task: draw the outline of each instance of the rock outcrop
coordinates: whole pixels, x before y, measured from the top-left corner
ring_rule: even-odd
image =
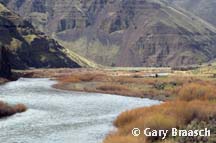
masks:
[[[60,46],[55,40],[51,39],[43,33],[35,29],[28,21],[24,20],[18,15],[12,12],[1,4],[0,5],[0,41],[4,47],[7,47],[8,51],[8,58],[11,68],[16,69],[39,68],[54,68],[67,67],[76,68],[81,66],[72,60],[64,51],[64,47]]]
[[[11,70],[8,58],[8,53],[6,48],[0,43],[0,77],[6,78],[10,78],[11,76]]]
[[[216,31],[215,27],[190,13],[176,7],[173,7],[168,3],[163,0],[87,0],[89,1],[81,0],[57,0],[23,0],[18,2],[17,0],[6,0],[5,2],[10,9],[12,9],[30,21],[40,29],[64,43],[66,47],[101,64],[116,66],[175,66],[197,64],[211,60],[216,58]]]

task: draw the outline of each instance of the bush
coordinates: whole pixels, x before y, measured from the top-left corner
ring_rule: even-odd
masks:
[[[194,70],[199,68],[199,66],[182,66],[178,67],[172,67],[172,70],[181,71],[187,71]]]
[[[103,80],[105,77],[105,75],[99,74],[73,74],[73,75],[62,77],[59,78],[60,81],[64,83],[73,82],[71,83],[84,82],[89,82],[94,80],[98,81],[96,80]]]
[[[146,143],[146,141],[144,140],[142,140],[138,138],[133,137],[132,135],[128,136],[113,135],[108,136],[105,140],[104,143]]]
[[[215,86],[207,83],[188,83],[190,84],[187,84],[183,85],[179,90],[178,88],[177,96],[178,96],[180,100],[186,101],[199,100],[215,100],[216,98],[216,90]]]
[[[63,77],[59,78],[59,80],[63,83],[73,82],[72,83],[80,82],[80,81],[79,77],[74,75],[75,76]]]
[[[188,125],[192,123],[191,122],[195,120],[199,122],[203,121],[204,122],[209,122],[209,120],[213,118],[215,119],[216,117],[216,112],[215,108],[216,108],[215,102],[211,102],[207,100],[203,101],[199,100],[194,100],[189,102],[183,101],[177,100],[179,101],[174,101],[163,103],[163,104],[150,107],[140,108],[124,112],[118,116],[116,120],[114,121],[114,125],[118,128],[117,132],[112,136],[109,137],[109,141],[114,136],[116,141],[118,137],[123,138],[124,136],[128,136],[131,135],[131,132],[133,128],[138,128],[141,130],[148,128],[159,130],[163,129],[164,130],[169,130],[172,128],[184,128]],[[149,142],[155,141],[161,138],[157,137],[144,137]],[[105,143],[111,143],[113,142],[108,142],[108,140],[107,139]],[[138,137],[141,140],[143,140],[143,137]],[[142,143],[141,141],[138,143]],[[117,136],[114,135],[119,135]]]
[[[209,137],[202,136],[186,137],[188,136],[182,137],[178,137],[177,139],[179,143],[215,143],[215,139],[216,139],[214,135],[216,130],[216,125],[214,120],[211,121],[207,123],[208,122],[204,122],[195,120],[193,121],[184,128],[187,130],[194,130],[207,128],[207,129],[211,130],[211,134],[213,134]]]
[[[146,128],[150,128],[152,130],[169,130],[170,133],[172,128],[177,126],[177,119],[174,117],[170,116],[160,113],[156,113],[150,116],[145,117],[147,118],[142,119],[144,123],[144,127]],[[153,140],[151,141],[155,140],[160,139],[162,138],[158,136],[156,137],[148,137],[148,140]]]
[[[27,107],[26,106],[22,104],[18,104],[13,106],[11,106],[1,101],[0,102],[0,118],[10,116],[16,113],[20,113],[26,111],[27,109]]]
[[[94,78],[97,76],[95,75],[88,74],[84,74],[80,76],[79,79],[84,82],[88,82],[94,80]]]
[[[24,112],[28,109],[27,108],[24,104],[18,104],[13,107],[15,111],[15,112],[19,113]]]
[[[105,84],[107,85],[102,85],[97,87],[96,89],[98,90],[107,91],[122,91],[129,90],[127,88],[121,85],[109,84]]]

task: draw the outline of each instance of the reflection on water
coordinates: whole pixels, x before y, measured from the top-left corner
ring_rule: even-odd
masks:
[[[8,83],[4,85],[0,86],[0,100],[8,102],[12,104],[19,103],[23,103],[29,107],[27,112],[15,115],[6,119],[0,119],[0,143],[72,143],[100,143],[108,132],[113,129],[112,122],[120,112],[133,108],[143,106],[149,106],[155,104],[159,104],[159,102],[152,100],[118,96],[102,94],[84,93],[65,91],[58,90],[50,87],[56,82],[48,79],[25,79],[23,78],[17,81]]]

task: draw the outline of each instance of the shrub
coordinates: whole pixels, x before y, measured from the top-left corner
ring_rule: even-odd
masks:
[[[126,85],[121,85],[117,83],[118,84],[112,83],[108,83],[109,82],[105,83],[106,84],[96,86],[96,90],[97,92],[101,92],[111,94],[115,94],[129,96],[139,96],[141,97],[143,93],[137,90],[133,89],[132,89]]]
[[[163,83],[156,83],[155,85],[154,83],[154,88],[156,88],[158,90],[164,90],[166,85]]]
[[[144,118],[143,121],[145,122],[145,126],[152,129],[156,130],[160,130],[163,129],[168,130],[172,128],[172,127],[176,127],[177,123],[176,119],[174,118],[176,117],[169,116],[162,113],[156,113],[152,115]]]
[[[93,80],[94,79],[96,75],[88,74],[84,74],[80,76],[79,79],[84,82],[88,82]]]
[[[113,135],[109,136],[104,140],[104,143],[146,143],[146,141],[139,138],[136,138],[131,135],[129,136],[130,135],[127,136]]]
[[[82,82],[89,82],[95,80],[103,80],[105,77],[105,75],[99,74],[76,74],[78,73],[74,74],[73,75],[60,77],[59,80],[64,83],[73,82],[71,83]]]
[[[18,104],[13,106],[11,106],[1,101],[0,102],[0,118],[10,116],[16,113],[20,113],[26,111],[27,109],[27,107],[26,106],[22,104]]]
[[[170,140],[166,140],[161,143],[178,143],[173,139],[168,139]]]
[[[191,83],[183,85],[179,90],[178,88],[177,96],[178,96],[180,100],[186,101],[199,100],[215,100],[216,98],[216,90],[215,86],[207,83]]]
[[[207,100],[202,101],[200,100],[194,100],[189,102],[177,100],[178,101],[172,101],[164,103],[163,104],[150,107],[140,108],[124,112],[118,116],[116,120],[114,121],[114,125],[118,128],[117,132],[113,135],[119,135],[114,137],[117,138],[126,136],[130,135],[133,128],[138,128],[141,130],[148,128],[159,130],[163,129],[164,130],[169,130],[172,128],[184,128],[193,121],[196,120],[199,122],[203,121],[204,122],[209,122],[209,120],[213,118],[215,119],[216,117],[216,112],[215,108],[216,108],[215,102],[211,102]],[[145,137],[146,140],[150,142],[160,139],[159,137]],[[108,141],[105,143],[113,143]],[[141,141],[138,143],[142,143]]]
[[[72,83],[80,82],[80,81],[79,77],[74,75],[75,76],[63,77],[59,78],[59,80],[63,83],[73,82]]]
[[[105,84],[107,85],[102,85],[97,87],[98,90],[107,91],[122,91],[129,90],[127,88],[121,85],[109,84]]]
[[[194,130],[207,128],[207,129],[211,130],[211,136],[209,137],[203,136],[199,136],[187,137],[189,136],[181,137],[177,137],[177,141],[180,143],[215,143],[215,139],[214,135],[216,127],[215,121],[213,121],[213,120],[207,123],[208,122],[199,121],[195,120],[193,121],[185,127],[184,128],[184,129],[189,130]]]
[[[139,120],[143,120],[144,124],[145,129],[146,128],[150,128],[152,130],[169,130],[169,132],[170,132],[172,128],[177,126],[177,119],[174,117],[170,116],[160,113],[156,113],[150,116],[148,116],[143,119],[139,119]],[[151,141],[156,140],[162,138],[158,136],[156,137],[148,137],[148,140],[153,140]]]
[[[28,109],[27,108],[24,104],[18,104],[16,105],[12,108],[16,111],[15,112],[19,113],[24,112]]]
[[[138,108],[133,110],[127,111],[124,112],[120,114],[114,122],[114,125],[119,128],[120,128],[126,125],[131,123],[132,122],[133,122],[139,118],[143,116],[148,114],[148,112],[152,112],[154,110],[150,110],[154,108],[155,107],[149,107],[147,108]]]

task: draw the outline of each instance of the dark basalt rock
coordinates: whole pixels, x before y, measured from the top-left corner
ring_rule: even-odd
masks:
[[[10,78],[11,76],[11,68],[9,62],[8,56],[8,52],[6,48],[0,43],[0,77],[6,78]]]
[[[30,22],[24,20],[19,16],[7,9],[2,5],[0,4],[0,41],[4,47],[7,47],[7,58],[11,68],[16,69],[40,68],[62,68],[66,67],[75,68],[81,67],[70,57],[64,51],[64,47],[60,46],[56,41],[50,38],[43,33],[37,30],[32,26]],[[2,48],[2,52],[6,53],[5,52],[4,48]],[[4,68],[6,73],[9,69]]]

